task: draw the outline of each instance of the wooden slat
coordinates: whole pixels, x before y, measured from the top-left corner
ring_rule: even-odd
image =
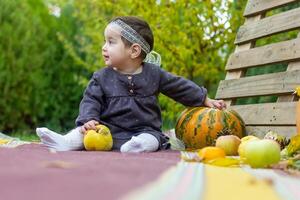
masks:
[[[300,8],[298,8],[275,15],[262,19],[267,11],[296,1],[297,0],[249,0],[244,15],[247,16],[245,24],[239,29],[235,43],[237,47],[234,54],[228,59],[226,70],[227,70],[226,79],[220,83],[216,96],[217,99],[224,99],[232,109],[236,110],[244,119],[247,125],[247,132],[262,137],[270,130],[289,137],[296,134],[296,125],[295,112],[296,102],[280,102],[285,100],[290,101],[294,98],[291,94],[296,86],[300,84],[300,70],[299,66],[300,50],[300,44],[299,39],[292,40],[253,49],[257,39],[279,33],[296,29],[300,27]],[[249,77],[244,77],[245,68],[269,64],[278,63],[281,62],[291,62],[288,67],[288,71],[270,74],[260,75]],[[263,104],[234,106],[235,99],[239,97],[245,97],[267,95],[274,95],[280,95],[277,103],[271,103]]]
[[[286,102],[282,103],[265,103],[261,104],[241,105],[231,106],[230,109],[232,109],[239,113],[244,120],[247,125],[284,125],[295,126],[296,124],[296,102]]]
[[[224,99],[241,97],[245,97],[267,95],[292,93],[296,87],[300,84],[300,70],[295,70],[291,71],[283,72],[254,76],[241,78],[240,79],[226,80],[221,81],[218,88],[216,96],[217,99]]]
[[[288,102],[295,101],[296,99],[296,95],[286,95],[278,97],[277,102]],[[297,62],[290,62],[287,68],[287,71],[298,70],[300,70],[300,61],[295,61]],[[300,39],[300,33],[298,33],[298,39]]]
[[[226,70],[233,70],[263,65],[283,62],[294,61],[300,58],[300,38],[282,42],[281,42],[260,47],[247,50],[248,51],[243,51],[232,54],[229,58],[227,63]]]
[[[288,94],[289,95],[285,95],[278,97],[277,102],[291,102],[296,100],[297,99],[296,95],[292,95]]]
[[[285,136],[289,138],[296,134],[296,126],[246,126],[246,131],[248,135],[254,135],[260,138],[263,138],[268,131],[273,131],[283,136]]]
[[[255,23],[251,23],[242,25],[239,30],[236,37],[235,44],[238,44],[250,41],[256,39],[271,35],[273,34],[291,30],[296,29],[300,27],[300,8],[297,8],[275,15],[260,20]]]
[[[296,2],[300,0],[249,0],[247,4],[244,12],[244,16],[246,17],[263,12],[283,6],[289,3]]]
[[[245,72],[245,70],[239,70],[237,71],[231,72],[229,71],[227,72],[226,77],[225,79],[227,80],[239,78],[244,76]],[[252,48],[255,46],[255,42],[254,41],[240,45],[237,45],[235,51],[236,53],[239,52],[247,50]],[[245,24],[247,24],[255,22],[263,18],[265,16],[262,14],[248,18],[245,19]],[[227,106],[233,105],[234,104],[236,100],[234,99],[225,99],[225,102]]]

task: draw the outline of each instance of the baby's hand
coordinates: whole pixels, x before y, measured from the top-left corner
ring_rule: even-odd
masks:
[[[217,100],[211,99],[207,97],[204,103],[205,106],[212,108],[217,108],[221,110],[221,109],[225,109],[226,108],[226,104],[225,104],[224,100]]]
[[[87,122],[82,126],[81,127],[81,133],[85,134],[87,130],[92,130],[90,129],[95,130],[96,130],[96,125],[100,124],[98,123],[100,122],[93,120],[91,120]]]

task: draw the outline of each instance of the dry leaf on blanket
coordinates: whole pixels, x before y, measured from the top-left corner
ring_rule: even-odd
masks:
[[[204,162],[207,164],[218,166],[227,167],[239,167],[241,162],[239,158],[227,157],[223,158],[218,158]]]
[[[0,139],[0,145],[9,143],[11,140],[7,139]]]
[[[60,160],[55,160],[53,161],[49,161],[43,162],[43,166],[47,168],[58,168],[67,169],[74,168],[76,165],[74,163]]]
[[[271,165],[273,169],[277,169],[282,170],[288,173],[289,174],[297,176],[300,176],[300,154],[296,154],[296,155],[289,157],[285,160],[280,161],[278,164]]]

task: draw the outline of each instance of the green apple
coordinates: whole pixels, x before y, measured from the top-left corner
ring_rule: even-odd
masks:
[[[263,139],[261,140],[253,140],[246,143],[244,149],[245,162],[254,168],[261,168],[268,167],[269,165],[278,163],[280,160],[280,147],[278,143],[272,140],[268,139]]]
[[[238,148],[241,142],[240,138],[234,135],[224,135],[226,136],[221,136],[217,138],[215,146],[223,149],[225,152],[227,156],[231,156],[238,155]]]

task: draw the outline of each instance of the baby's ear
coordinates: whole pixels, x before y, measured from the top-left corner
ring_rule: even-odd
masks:
[[[141,50],[142,52],[141,46],[138,44],[134,43],[133,45],[132,43],[131,50],[131,58],[133,59],[138,58],[141,54]]]

